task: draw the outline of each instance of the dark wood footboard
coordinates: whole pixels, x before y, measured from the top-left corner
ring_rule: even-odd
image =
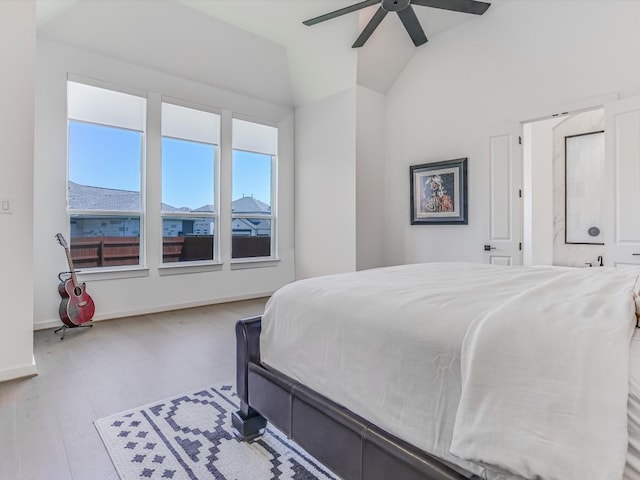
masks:
[[[237,365],[236,380],[237,393],[240,400],[240,409],[232,415],[232,425],[238,438],[245,440],[253,438],[260,434],[266,426],[266,419],[250,406],[249,399],[248,368],[249,364],[260,364],[260,348],[259,339],[261,328],[261,317],[254,317],[236,322]]]
[[[236,327],[237,349],[237,392],[241,402],[240,410],[233,415],[233,425],[239,438],[246,439],[260,434],[266,425],[266,419],[344,480],[463,480],[467,478],[439,460],[377,427],[354,413],[277,371],[264,367],[260,361],[260,346],[261,316],[238,321]]]

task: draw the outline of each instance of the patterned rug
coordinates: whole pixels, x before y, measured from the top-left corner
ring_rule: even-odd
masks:
[[[231,424],[231,413],[238,409],[238,399],[234,388],[229,385],[222,385],[160,401],[97,420],[95,425],[122,480],[156,479],[193,480],[209,479],[228,480],[338,480],[332,473],[278,430],[268,426],[264,435],[250,442],[240,442],[233,436]]]

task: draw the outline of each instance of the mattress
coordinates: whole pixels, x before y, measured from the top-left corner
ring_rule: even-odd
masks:
[[[499,304],[531,287],[554,278],[566,271],[563,267],[538,267],[527,269],[476,264],[443,263],[399,266],[304,280],[283,287],[268,301],[262,321],[261,346],[262,362],[322,394],[391,433],[440,459],[465,475],[498,480],[519,477],[498,472],[453,456],[449,451],[461,391],[460,352],[466,331],[475,320],[486,315]],[[634,335],[631,344],[630,388],[628,410],[629,450],[624,479],[640,479],[640,337]]]

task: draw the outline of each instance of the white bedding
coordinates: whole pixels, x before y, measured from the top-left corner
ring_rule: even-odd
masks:
[[[622,478],[627,448],[627,405],[629,378],[629,345],[635,326],[635,308],[633,292],[637,271],[628,269],[571,269],[554,278],[522,292],[473,323],[466,334],[462,349],[462,390],[450,452],[457,456],[529,479],[540,478],[547,480],[609,480]]]
[[[262,320],[261,355],[264,363],[301,382],[401,438],[465,471],[487,478],[519,478],[498,473],[492,468],[454,456],[450,452],[458,406],[461,396],[461,352],[466,332],[475,322],[487,317],[497,306],[507,304],[512,297],[577,270],[555,267],[522,268],[469,264],[446,263],[401,266],[304,280],[282,287],[268,303]],[[631,452],[624,479],[639,478],[640,462]],[[635,397],[635,409],[629,394],[629,414],[640,420],[640,394]],[[518,330],[523,339],[531,333],[530,322],[523,321]],[[507,358],[498,356],[492,360],[500,368],[509,363]],[[627,390],[609,393],[612,397],[627,396]],[[593,297],[591,306],[596,307],[604,300]],[[640,443],[632,443],[636,452],[640,451]],[[509,458],[509,448],[505,448],[505,457]],[[624,432],[615,439],[620,442]]]

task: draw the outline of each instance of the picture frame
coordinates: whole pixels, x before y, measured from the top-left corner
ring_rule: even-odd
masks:
[[[467,201],[467,158],[456,159],[410,166],[410,183],[411,225],[426,224],[468,224]]]

